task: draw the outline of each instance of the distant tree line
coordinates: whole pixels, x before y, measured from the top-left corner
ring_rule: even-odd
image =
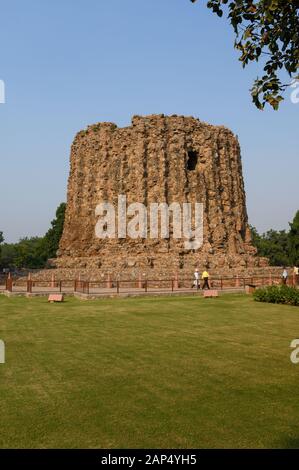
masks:
[[[258,232],[255,227],[251,227],[252,240],[255,247],[257,248],[259,257],[260,256],[269,258],[270,264],[274,266],[299,266],[299,211],[297,211],[292,222],[288,225],[290,226],[289,231],[283,230],[277,231],[272,229],[261,235]]]
[[[32,269],[45,267],[49,258],[55,258],[58,248],[63,229],[66,204],[61,202],[56,211],[56,218],[51,222],[51,226],[44,237],[29,237],[21,238],[18,243],[4,243],[4,239],[3,232],[0,231],[0,266],[1,270],[4,268],[14,269],[15,268],[27,268]]]

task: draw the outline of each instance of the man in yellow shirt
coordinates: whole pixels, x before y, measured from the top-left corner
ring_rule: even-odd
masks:
[[[210,289],[209,282],[209,274],[205,269],[202,274],[202,276],[203,284],[202,289],[206,289],[204,288]]]

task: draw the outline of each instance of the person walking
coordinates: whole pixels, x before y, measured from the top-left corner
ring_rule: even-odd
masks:
[[[284,266],[282,274],[282,281],[283,285],[286,285],[287,284],[288,274],[287,270]]]
[[[194,276],[194,281],[192,287],[192,288],[194,287],[198,290],[200,288],[199,271],[198,269],[195,269]]]
[[[205,269],[202,274],[202,276],[203,284],[202,289],[206,289],[204,288],[210,289],[209,282],[209,274]]]
[[[294,276],[294,280],[295,282],[294,281],[295,286],[298,285],[299,281],[299,270],[298,266],[294,266],[294,271],[293,269]]]

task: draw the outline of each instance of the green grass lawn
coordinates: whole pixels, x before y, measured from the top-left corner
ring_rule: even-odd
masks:
[[[298,398],[299,366],[290,362],[290,341],[299,337],[299,309],[294,307],[256,303],[251,298],[240,295],[227,295],[217,299],[204,299],[199,297],[118,299],[84,302],[69,297],[64,304],[48,304],[45,298],[25,299],[0,297],[0,338],[6,342],[6,364],[0,364],[0,447],[11,448],[94,448],[183,447],[190,448],[299,447],[299,402]]]

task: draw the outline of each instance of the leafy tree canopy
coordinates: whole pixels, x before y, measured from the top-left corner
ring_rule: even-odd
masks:
[[[240,51],[240,60],[244,68],[250,62],[262,60],[263,64],[263,76],[257,78],[251,90],[253,102],[259,109],[263,109],[268,102],[274,109],[278,109],[280,103],[283,99],[283,93],[294,79],[298,79],[299,57],[299,0],[209,0],[206,5],[221,18],[225,10],[236,35],[235,48]],[[288,83],[283,83],[279,71],[285,71],[289,77]],[[192,4],[198,0],[191,0]]]
[[[257,231],[254,227],[251,227],[252,239],[253,243],[256,247],[258,251],[258,255],[260,256],[269,258],[270,265],[277,266],[288,266],[291,264],[288,249],[288,233],[284,230],[280,231],[270,230],[265,233],[266,234],[259,235]]]
[[[20,239],[19,243],[11,244],[5,243],[2,247],[2,254],[0,251],[0,266],[3,268],[10,268],[14,267],[21,268],[28,268],[32,269],[45,267],[48,259],[55,257],[59,244],[63,229],[65,209],[67,204],[61,202],[56,211],[56,218],[51,222],[51,226],[44,237],[27,237]],[[2,233],[0,231],[0,240],[4,241]]]
[[[278,231],[274,230],[270,230],[261,235],[258,232],[255,227],[251,227],[252,242],[257,249],[259,257],[260,256],[269,258],[270,264],[274,266],[299,266],[299,211],[297,211],[292,222],[290,224],[290,229],[288,232],[284,230]]]
[[[0,244],[4,242],[4,238],[3,233],[4,232],[0,231]],[[0,256],[1,254],[1,245],[0,247]]]
[[[299,211],[297,211],[292,222],[293,223],[288,224],[290,225],[289,240],[289,249],[290,259],[293,265],[299,266]]]
[[[61,203],[58,207],[56,211],[56,217],[51,223],[51,228],[47,232],[43,240],[44,244],[44,249],[47,254],[47,258],[52,258],[56,257],[56,253],[58,249],[61,236],[62,236],[64,221],[66,205],[65,203]]]

